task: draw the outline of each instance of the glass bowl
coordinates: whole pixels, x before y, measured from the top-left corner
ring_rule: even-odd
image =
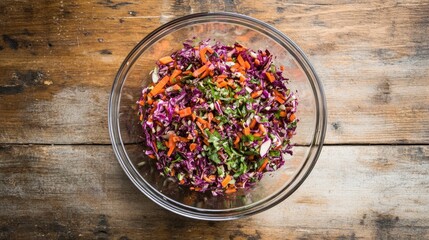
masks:
[[[281,202],[293,193],[303,182],[314,166],[322,147],[326,126],[326,105],[322,86],[313,68],[299,47],[282,33],[266,23],[247,16],[233,13],[200,13],[185,16],[164,24],[145,37],[128,55],[121,66],[114,81],[109,101],[108,121],[110,136],[114,152],[122,168],[138,189],[157,204],[173,212],[187,217],[205,220],[229,220],[251,215],[265,210]],[[253,188],[222,196],[215,196],[188,190],[170,179],[162,177],[154,166],[154,160],[148,158],[144,153],[142,130],[138,122],[137,107],[136,103],[140,96],[142,88],[147,86],[151,81],[149,74],[154,67],[156,60],[182,48],[182,42],[195,36],[201,39],[211,39],[227,44],[232,44],[236,41],[252,49],[267,49],[277,57],[273,60],[277,65],[285,65],[285,74],[290,80],[288,87],[298,91],[299,105],[297,115],[300,119],[297,129],[297,134],[291,140],[295,144],[293,156],[288,159],[283,167],[274,172],[266,173],[263,179]]]

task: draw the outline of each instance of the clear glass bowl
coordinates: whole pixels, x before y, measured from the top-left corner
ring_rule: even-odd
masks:
[[[272,207],[288,197],[301,185],[314,166],[322,147],[326,126],[326,104],[322,87],[312,66],[298,46],[282,33],[266,23],[247,16],[233,13],[200,13],[182,17],[161,26],[145,37],[128,55],[121,66],[114,81],[109,101],[108,121],[111,140],[115,154],[121,166],[132,182],[148,197],[161,206],[175,213],[191,218],[207,220],[227,220],[239,218],[260,212]],[[267,49],[277,57],[274,61],[277,65],[284,65],[286,74],[291,80],[288,86],[293,90],[298,90],[299,103],[297,115],[300,119],[297,129],[297,134],[292,140],[295,144],[294,153],[278,171],[265,174],[264,178],[253,188],[222,196],[213,196],[184,189],[173,181],[160,176],[154,165],[154,161],[145,156],[141,137],[143,133],[138,121],[136,101],[140,98],[141,90],[151,82],[149,75],[157,59],[181,48],[184,41],[195,36],[201,39],[210,39],[220,41],[226,44],[232,44],[237,41],[252,49]],[[146,163],[142,166],[136,164]]]

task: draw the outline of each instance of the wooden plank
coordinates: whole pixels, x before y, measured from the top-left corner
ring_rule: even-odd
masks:
[[[13,146],[2,145],[0,149],[0,230],[1,239],[56,238],[68,239],[83,238],[114,239],[211,239],[315,239],[325,238],[348,239],[429,239],[429,218],[427,214],[429,201],[429,146],[325,146],[315,168],[306,181],[290,198],[266,212],[244,219],[226,222],[209,222],[186,219],[169,212],[154,204],[135,188],[125,175],[114,157],[110,147],[86,145],[64,146],[46,145],[40,146],[17,145]]]
[[[429,3],[425,1],[409,1],[398,3],[385,3],[374,1],[365,3],[323,4],[312,1],[300,1],[292,3],[277,1],[248,1],[244,2],[226,1],[162,1],[97,1],[89,2],[76,0],[64,2],[47,1],[37,4],[30,1],[19,1],[5,0],[0,3],[0,27],[2,34],[0,47],[0,143],[109,143],[106,123],[107,101],[112,81],[122,60],[137,42],[152,30],[173,18],[194,12],[220,10],[235,11],[253,16],[272,24],[296,41],[308,55],[325,86],[329,115],[327,143],[427,143],[429,118],[429,54],[428,21]]]

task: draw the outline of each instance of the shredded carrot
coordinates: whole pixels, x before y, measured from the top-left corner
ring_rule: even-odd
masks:
[[[246,48],[242,46],[237,46],[235,47],[237,51],[238,52],[245,50]]]
[[[208,122],[208,126],[210,129],[211,125],[211,121],[213,120],[214,116],[212,112],[210,112],[207,114]]]
[[[204,127],[208,127],[208,125],[209,125],[207,121],[199,117],[197,117],[197,122],[199,122],[202,126],[202,127],[206,128]]]
[[[234,144],[235,148],[236,146],[237,148],[240,141],[240,137],[237,135],[233,144]]]
[[[144,106],[145,102],[145,100],[140,100],[139,103],[140,106]]]
[[[200,75],[207,69],[207,65],[203,65],[203,66],[193,72],[193,76],[196,77],[198,77]]]
[[[174,84],[176,85],[171,86],[174,91],[180,91],[181,90],[181,86],[180,88],[179,84]]]
[[[282,104],[286,101],[284,99],[278,96],[275,96],[275,100],[279,102],[281,104]]]
[[[202,49],[201,49],[199,53],[200,53],[200,57],[202,62],[204,63],[208,62],[207,61],[206,55],[205,55],[208,49],[206,47]]]
[[[254,62],[256,65],[260,65],[260,61],[257,59],[255,59]]]
[[[251,97],[253,98],[257,98],[257,97],[261,96],[261,95],[263,91],[264,90],[258,90],[260,91],[255,91],[251,93]]]
[[[253,129],[256,125],[257,122],[255,118],[253,118],[249,126],[251,130],[252,129]]]
[[[268,79],[271,83],[275,81],[275,78],[273,74],[269,72],[265,72],[266,75]]]
[[[169,150],[167,154],[167,156],[171,156],[171,154],[172,154],[174,150],[176,145],[174,141],[175,134],[170,134],[168,144],[167,142],[169,149]]]
[[[227,86],[228,84],[229,83],[225,81],[221,81],[223,82],[217,83],[217,87],[222,88]]]
[[[208,146],[209,146],[209,143],[207,138],[204,138],[203,142]]]
[[[280,113],[280,117],[286,117],[287,115],[286,111],[281,111]]]
[[[248,135],[250,135],[250,129],[251,128],[247,127],[243,129],[243,134],[247,136]]]
[[[156,159],[155,155],[151,154],[147,156],[152,159]]]
[[[175,69],[172,74],[170,78],[170,83],[174,83],[171,81],[174,79],[182,73],[183,72],[179,69]]]
[[[174,60],[169,56],[165,56],[167,57],[163,57],[159,59],[159,62],[162,64],[166,64],[171,62]]]
[[[294,121],[296,119],[296,115],[293,113],[292,113],[289,118],[290,122]]]
[[[211,183],[213,181],[206,176],[203,176],[203,179],[207,182]]]
[[[152,105],[153,104],[153,100],[151,96],[148,96],[147,99],[147,104]]]
[[[222,79],[222,80],[228,77],[226,76],[228,75],[220,75],[215,78],[218,80]]]
[[[212,72],[207,68],[199,78],[203,79],[204,78],[210,74],[208,73]]]
[[[263,135],[261,133],[257,132],[258,133],[254,133],[253,136],[256,137],[260,137]]]
[[[161,92],[164,88],[165,86],[169,81],[169,76],[166,76],[160,80],[154,87],[151,91],[150,90],[149,96],[154,96]]]
[[[191,115],[193,121],[195,121],[196,117],[196,116],[193,112]]]
[[[196,143],[192,143],[192,145],[191,143],[189,147],[190,151],[194,151],[196,149],[197,145]]]
[[[179,184],[183,185],[185,183],[184,179],[181,179],[179,183]]]
[[[143,119],[143,114],[140,114],[139,120],[142,121]]]
[[[243,85],[246,79],[242,74],[240,77],[240,81]]]
[[[285,68],[282,64],[280,67],[281,72],[282,71],[286,70],[285,69]]]
[[[232,179],[233,178],[229,175],[227,175],[221,183],[222,187],[224,187],[224,189],[227,185]]]
[[[179,110],[179,116],[183,118],[184,117],[188,116],[192,114],[192,109],[190,107],[186,107],[188,108],[185,108],[181,110]]]
[[[240,68],[240,64],[238,63],[234,63],[236,64],[231,67],[230,66],[230,70],[233,72],[235,72]]]
[[[173,167],[170,172],[170,176],[175,176],[175,170]]]
[[[237,191],[236,188],[229,188],[225,190],[226,195],[227,194],[230,194],[236,192]]]
[[[238,55],[237,60],[240,65],[240,66],[245,67],[245,63],[241,55]]]
[[[202,132],[204,132],[204,127],[201,123],[197,122],[196,123],[196,124],[201,131]]]
[[[244,66],[246,69],[250,69],[250,67],[251,67],[249,62],[247,61],[244,62]]]
[[[268,159],[266,158],[265,158],[263,163],[259,169],[256,171],[261,172],[266,168],[266,167],[268,163]]]

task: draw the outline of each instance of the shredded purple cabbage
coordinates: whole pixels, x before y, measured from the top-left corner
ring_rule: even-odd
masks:
[[[142,94],[138,102],[140,120],[143,130],[147,149],[145,153],[156,162],[157,168],[162,175],[176,179],[179,184],[199,192],[211,191],[213,195],[233,193],[238,189],[252,186],[262,178],[264,173],[274,171],[283,166],[287,155],[292,155],[292,145],[290,140],[295,134],[298,119],[295,115],[298,103],[296,94],[287,88],[288,79],[283,76],[283,67],[274,66],[273,55],[267,50],[254,51],[236,43],[230,46],[217,42],[210,46],[210,41],[196,42],[189,40],[183,43],[183,48],[166,57],[160,59],[151,75],[154,83],[142,90]]]

